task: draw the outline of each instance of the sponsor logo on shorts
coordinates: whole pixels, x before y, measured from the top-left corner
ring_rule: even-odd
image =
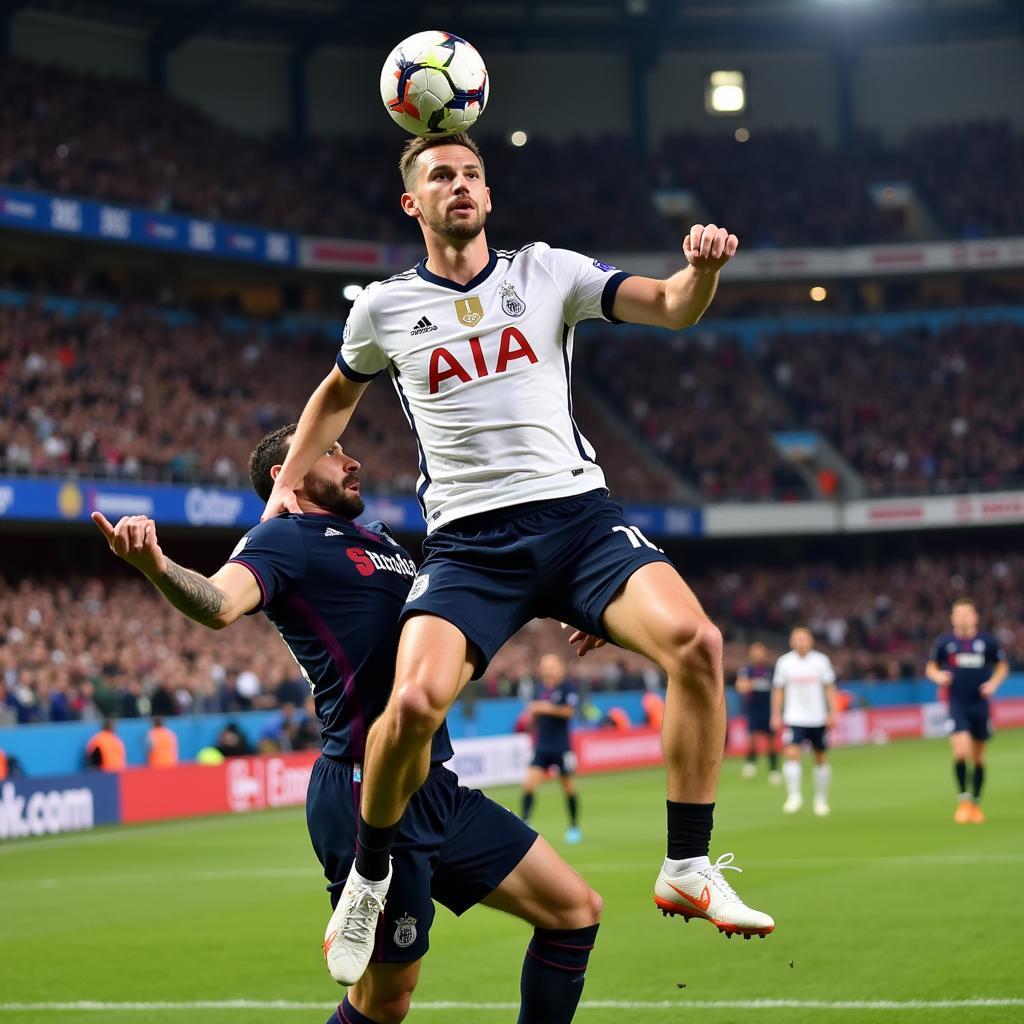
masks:
[[[406,948],[412,945],[416,941],[417,935],[417,919],[408,914],[397,920],[393,940],[394,944],[400,948]]]
[[[429,585],[429,573],[421,573],[414,578],[407,600],[407,602],[414,601],[425,593]]]

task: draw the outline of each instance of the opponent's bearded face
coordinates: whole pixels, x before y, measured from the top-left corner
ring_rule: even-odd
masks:
[[[453,145],[436,147],[426,151],[419,157],[416,190],[403,196],[403,207],[410,216],[420,217],[428,228],[441,237],[452,241],[473,239],[483,231],[487,215],[491,209],[490,192],[484,182],[484,172],[474,154],[463,146]]]
[[[324,453],[304,477],[301,489],[307,499],[326,511],[351,521],[364,512],[365,505],[360,495],[360,482],[357,474],[362,465],[356,460],[345,454],[340,444],[336,443]]]

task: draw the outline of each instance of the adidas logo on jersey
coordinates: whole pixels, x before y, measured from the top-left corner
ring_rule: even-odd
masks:
[[[433,324],[428,318],[424,316],[416,323],[410,333],[414,336],[437,330],[437,326]]]
[[[338,536],[344,536],[345,534],[341,531],[330,527],[326,527],[324,535],[325,537]]]

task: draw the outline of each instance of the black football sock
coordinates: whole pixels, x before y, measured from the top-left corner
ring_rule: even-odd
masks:
[[[570,823],[573,828],[577,827],[578,819],[578,796],[575,794],[568,794],[566,800]]]
[[[521,817],[524,822],[528,821],[532,812],[534,801],[534,793],[524,793],[522,797],[522,812]]]
[[[778,770],[778,753],[774,749],[770,749],[768,755],[770,771],[774,772]]]
[[[708,855],[713,824],[714,803],[704,804],[675,802],[668,799],[667,804],[668,834],[667,857],[673,860],[681,860]]]
[[[955,774],[958,786],[958,794],[965,794],[967,791],[967,768],[965,760],[958,760],[954,762]]]
[[[985,773],[985,768],[984,764],[975,764],[973,773],[972,784],[972,790],[975,802],[979,800],[983,786]]]
[[[572,1021],[582,993],[589,956],[594,946],[599,926],[595,924],[584,928],[564,930],[535,929],[524,960],[521,978],[521,1007],[518,1024],[568,1024]]]
[[[352,1006],[347,994],[343,1001],[338,1007],[337,1014],[330,1019],[326,1024],[361,1024],[378,1024],[378,1022],[361,1013]]]
[[[369,881],[382,881],[388,876],[390,852],[401,822],[383,828],[375,827],[366,823],[360,814],[358,829],[358,841],[355,862],[356,872]]]
[[[751,744],[747,751],[746,758],[747,763],[756,763],[757,756],[755,747]]]

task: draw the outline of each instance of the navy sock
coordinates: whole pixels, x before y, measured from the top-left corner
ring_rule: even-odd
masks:
[[[358,827],[358,841],[355,862],[356,871],[364,878],[370,881],[383,881],[387,876],[389,868],[390,851],[398,831],[400,822],[388,827],[381,828],[368,825],[360,815]]]
[[[524,960],[521,979],[521,1007],[518,1024],[569,1024],[572,1020],[581,997],[589,955],[594,946],[599,925],[595,924],[584,928],[564,930],[535,929]]]
[[[982,764],[975,764],[973,773],[972,784],[972,790],[975,801],[979,800],[984,781],[985,771],[985,766]]]
[[[679,860],[708,855],[713,821],[714,803],[704,804],[676,802],[669,800],[667,804],[668,830],[667,857],[674,860]]]
[[[343,1001],[339,1006],[335,1015],[330,1018],[327,1024],[361,1024],[379,1024],[376,1021],[362,1014],[351,1005],[347,994]]]
[[[962,794],[967,792],[967,768],[965,760],[957,760],[954,764],[956,778],[958,786],[958,792]]]
[[[524,793],[522,800],[522,812],[521,817],[523,821],[528,821],[532,811],[534,800],[534,793]]]
[[[770,771],[774,772],[778,770],[778,753],[773,749],[771,749],[768,754],[769,765]]]
[[[751,745],[748,750],[746,757],[747,762],[752,763],[756,763],[756,751],[753,745]]]
[[[571,827],[577,827],[578,819],[578,796],[574,793],[567,796],[567,806]]]

